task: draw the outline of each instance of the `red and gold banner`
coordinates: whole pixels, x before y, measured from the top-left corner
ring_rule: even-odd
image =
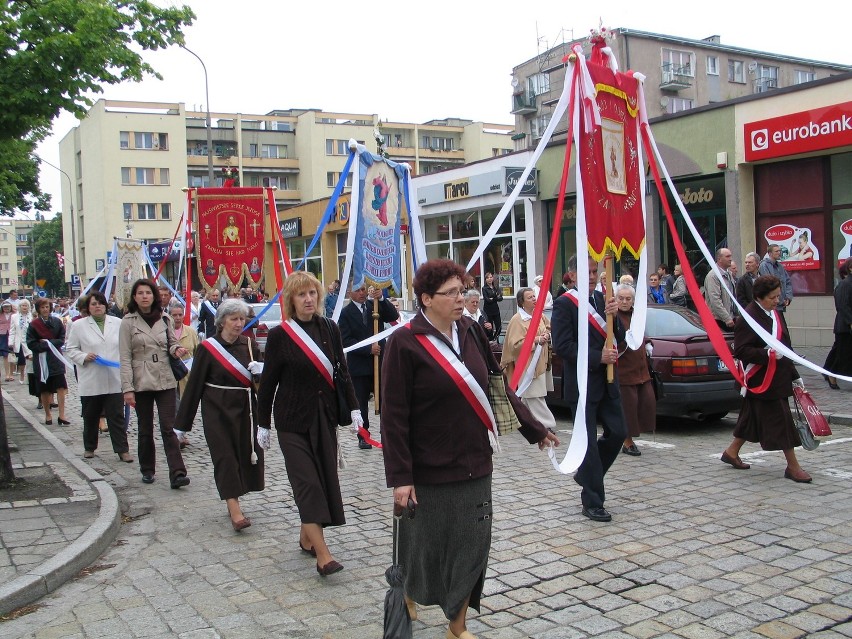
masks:
[[[638,259],[646,237],[642,212],[643,184],[643,169],[639,166],[638,103],[639,82],[631,75],[614,71],[588,60],[587,67],[596,91],[595,99],[600,112],[600,123],[589,128],[590,119],[580,117],[579,145],[583,193],[587,224],[589,251],[599,261],[609,248],[620,258],[622,249],[626,248]]]
[[[229,187],[225,188],[196,188],[195,204],[197,216],[198,256],[197,260],[199,275],[208,290],[220,286],[220,278],[224,278],[230,288],[239,288],[245,276],[254,287],[259,284],[262,276],[264,252],[264,196],[262,188],[250,187]]]

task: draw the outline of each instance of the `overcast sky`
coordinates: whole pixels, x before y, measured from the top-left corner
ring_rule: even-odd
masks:
[[[511,69],[558,43],[584,36],[601,22],[609,28],[622,27],[696,39],[719,35],[723,44],[852,65],[847,22],[837,15],[837,3],[823,0],[797,5],[720,0],[704,2],[623,1],[572,3],[561,0],[504,1],[436,0],[425,3],[399,2],[363,3],[360,13],[356,2],[337,0],[310,2],[283,0],[154,0],[161,5],[190,4],[198,18],[186,32],[186,45],[204,60],[209,73],[210,110],[260,115],[274,109],[297,107],[349,113],[373,113],[392,121],[419,122],[451,116],[510,125]],[[184,102],[189,110],[205,108],[205,86],[200,62],[184,51],[177,48],[146,54],[146,58],[164,77],[105,88],[105,99]],[[58,166],[58,142],[78,121],[65,112],[54,122],[53,133],[38,149],[42,157]],[[40,185],[53,196],[53,210],[60,210],[60,173],[42,164]]]

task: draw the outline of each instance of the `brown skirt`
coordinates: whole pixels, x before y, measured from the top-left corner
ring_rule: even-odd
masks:
[[[751,442],[759,442],[763,450],[787,450],[800,446],[801,442],[794,426],[788,398],[768,400],[761,400],[749,394],[743,401],[734,431],[733,436]]]
[[[337,437],[336,428],[329,425],[323,406],[320,400],[313,416],[305,416],[313,421],[306,433],[295,433],[278,431],[278,440],[284,457],[287,474],[293,493],[294,500],[299,511],[301,522],[318,524],[324,527],[344,525],[345,519],[337,469]]]

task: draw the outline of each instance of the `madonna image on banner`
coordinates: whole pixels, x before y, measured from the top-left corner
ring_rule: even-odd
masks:
[[[400,241],[401,199],[400,181],[404,176],[404,170],[399,164],[369,153],[361,153],[358,172],[360,190],[356,221],[355,249],[353,260],[353,291],[365,285],[383,289],[391,286],[397,291],[401,290],[401,250]]]
[[[144,266],[143,246],[141,241],[129,239],[116,241],[116,266],[115,270],[116,278],[115,289],[116,301],[120,308],[126,308],[130,300],[130,292],[135,281],[146,277]]]

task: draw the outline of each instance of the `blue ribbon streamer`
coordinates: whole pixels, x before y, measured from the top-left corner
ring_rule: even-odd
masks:
[[[104,366],[114,368],[120,368],[120,363],[115,361],[105,359],[99,355],[97,355],[93,363]]]
[[[243,331],[247,330],[251,328],[257,323],[258,323],[265,313],[277,302],[283,292],[279,291],[274,297],[272,297],[265,307],[247,324],[244,327]]]

